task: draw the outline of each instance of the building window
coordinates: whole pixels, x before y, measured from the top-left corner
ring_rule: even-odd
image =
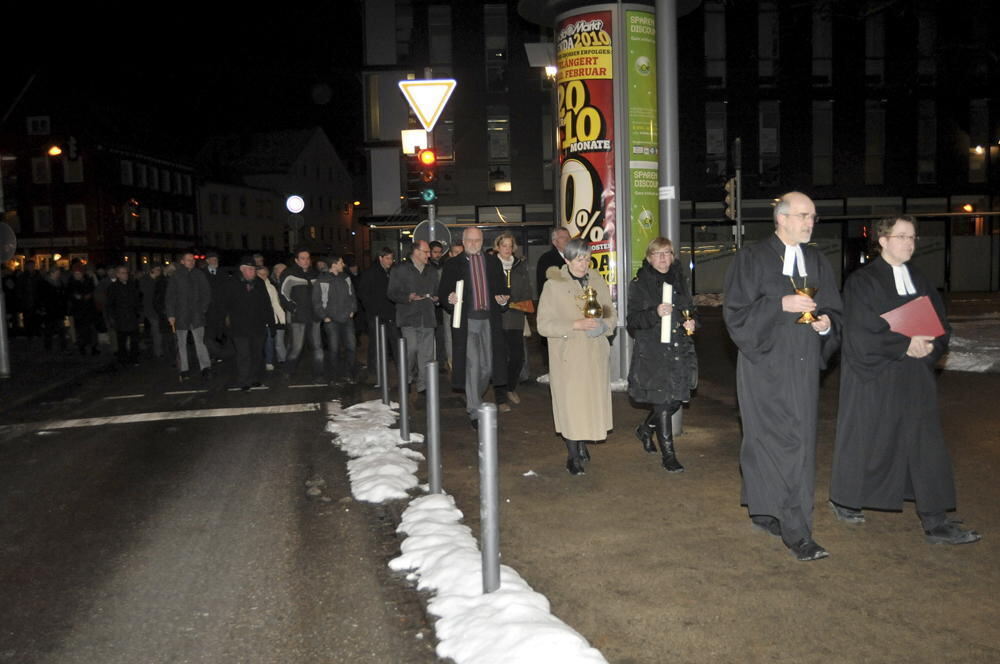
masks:
[[[147,168],[145,164],[136,164],[135,169],[135,173],[136,185],[140,187],[147,187]]]
[[[449,5],[430,5],[428,11],[429,53],[431,65],[444,64],[452,64],[452,42],[451,9]]]
[[[485,50],[487,91],[493,93],[504,93],[508,92],[507,61],[508,42],[507,33],[507,4],[487,4],[483,6],[484,15],[484,42]]]
[[[866,85],[875,86],[880,86],[884,84],[885,55],[885,27],[884,14],[880,12],[869,14],[865,20],[865,77]]]
[[[758,7],[758,74],[760,86],[773,86],[776,82],[776,69],[779,56],[779,15],[776,0],[762,0]]]
[[[249,249],[249,235],[246,233],[242,233],[241,238],[242,249]]]
[[[918,104],[917,149],[917,182],[923,184],[931,184],[936,182],[936,161],[937,129],[936,106],[934,100],[921,100]]]
[[[822,5],[813,7],[811,32],[812,38],[812,58],[811,65],[812,81],[814,86],[828,86],[832,84],[833,42],[832,22],[828,7]]]
[[[149,182],[149,188],[153,190],[159,190],[159,170],[155,167],[150,166],[148,174]]]
[[[241,217],[247,217],[247,201],[245,196],[241,195],[239,198],[239,213]]]
[[[720,178],[726,178],[727,171],[726,105],[721,102],[707,102],[705,106],[706,174],[708,180],[713,182]]]
[[[150,211],[147,207],[142,207],[139,212],[140,216],[139,221],[140,226],[140,230],[144,233],[150,232]]]
[[[84,181],[83,168],[83,160],[79,157],[75,159],[66,159],[63,161],[64,171],[64,183],[80,183]]]
[[[45,232],[52,232],[53,228],[51,206],[33,206],[33,228],[36,233]]]
[[[224,194],[221,197],[221,214],[226,215],[230,214],[229,196]]]
[[[192,176],[186,173],[183,177],[183,185],[184,183],[183,193],[186,195],[191,196],[193,191],[192,186]]]
[[[868,100],[866,104],[865,113],[865,183],[872,185],[884,184],[885,137],[885,109],[880,101]]]
[[[162,232],[162,217],[160,209],[152,209],[152,232],[157,233]]]
[[[49,116],[28,116],[26,119],[28,135],[48,135],[51,133],[50,128],[50,120]]]
[[[133,185],[133,163],[129,160],[121,160],[121,184],[126,185]]]
[[[488,106],[487,111],[488,151],[488,165],[489,191],[508,192],[512,190],[510,174],[510,127],[508,106]]]
[[[774,186],[780,183],[780,102],[771,100],[759,102],[759,162],[760,184],[764,186]]]
[[[71,204],[66,206],[67,231],[86,231],[86,207],[82,204]]]
[[[164,192],[171,192],[171,176],[169,171],[163,168],[160,172],[160,190]]]
[[[185,215],[186,221],[187,234],[193,236],[195,233],[195,229],[194,218],[193,214],[189,213]]]
[[[32,175],[32,182],[35,184],[46,184],[51,183],[51,175],[49,157],[35,157],[31,159]]]
[[[833,185],[833,101],[812,101],[812,165],[813,185]]]
[[[987,179],[987,160],[990,150],[988,126],[989,122],[988,101],[984,99],[975,99],[970,101],[969,120],[969,183],[985,183]]]
[[[173,191],[178,194],[183,193],[183,186],[182,175],[179,173],[174,173],[173,177],[174,181],[173,187]]]
[[[410,0],[398,0],[395,3],[395,29],[396,57],[398,61],[405,61],[409,58],[410,52],[410,45],[413,38],[413,11]]]
[[[935,45],[937,36],[936,18],[930,9],[920,9],[917,16],[917,46],[918,60],[917,67],[919,83],[924,84],[934,84],[936,77]]]
[[[173,215],[172,211],[168,210],[165,210],[162,215],[163,232],[168,234],[172,234],[174,232]]]
[[[722,0],[706,0],[704,7],[704,48],[706,85],[710,87],[724,87],[726,83],[726,37],[725,10]]]

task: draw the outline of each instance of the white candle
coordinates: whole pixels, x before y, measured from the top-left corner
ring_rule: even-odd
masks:
[[[456,329],[460,328],[464,288],[464,280],[458,280],[455,288],[456,300],[452,317],[452,327]]]
[[[669,343],[671,340],[671,324],[672,314],[661,317],[661,343]],[[662,289],[662,303],[667,304],[672,304],[672,285],[663,282]]]

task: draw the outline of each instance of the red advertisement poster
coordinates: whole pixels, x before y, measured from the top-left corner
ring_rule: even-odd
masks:
[[[558,23],[556,36],[558,113],[562,223],[573,237],[582,237],[591,244],[592,263],[611,285],[617,284],[617,259],[615,187],[613,61],[611,11],[593,11],[564,17]]]

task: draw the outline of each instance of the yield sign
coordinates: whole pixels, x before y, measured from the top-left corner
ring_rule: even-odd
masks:
[[[431,131],[439,118],[456,85],[456,81],[452,79],[420,79],[399,81],[398,84],[410,106],[426,131]]]

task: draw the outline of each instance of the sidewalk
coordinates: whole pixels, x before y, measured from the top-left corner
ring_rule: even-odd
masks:
[[[871,513],[865,525],[852,528],[836,521],[825,505],[835,429],[839,377],[835,369],[825,377],[821,394],[815,520],[815,538],[831,551],[831,559],[808,564],[796,562],[779,541],[752,530],[740,499],[739,455],[740,432],[735,390],[735,354],[717,309],[702,310],[704,327],[697,334],[702,386],[685,415],[684,430],[676,445],[687,472],[670,476],[660,466],[658,456],[644,453],[631,431],[644,415],[620,393],[613,396],[615,427],[606,444],[591,447],[592,460],[585,476],[572,477],[564,470],[565,448],[553,432],[548,387],[534,382],[517,389],[523,403],[500,419],[501,549],[503,560],[550,600],[554,614],[585,636],[611,662],[717,662],[1000,661],[1000,553],[993,542],[1000,532],[1000,516],[995,509],[1000,493],[991,469],[1000,462],[1000,416],[993,400],[1000,389],[1000,375],[945,371],[939,381],[945,432],[952,452],[959,492],[959,517],[984,534],[984,542],[966,547],[933,546],[925,543],[911,504],[901,513]],[[477,439],[459,402],[446,392],[442,408],[444,487],[464,513],[466,524],[479,536]],[[996,298],[953,298],[952,315],[975,315],[1000,310]],[[423,410],[410,414],[413,431],[425,431]],[[537,339],[529,349],[538,364]]]
[[[9,336],[10,378],[0,379],[0,412],[9,411],[46,393],[82,380],[94,372],[111,369],[114,365],[114,356],[112,350],[105,346],[101,346],[101,355],[81,355],[72,345],[65,351],[44,349],[40,338],[29,338],[22,336]]]

